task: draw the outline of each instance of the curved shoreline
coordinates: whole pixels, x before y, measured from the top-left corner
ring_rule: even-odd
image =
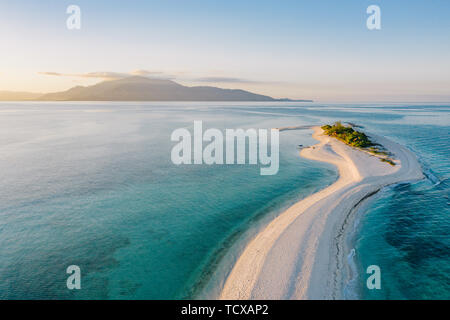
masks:
[[[352,214],[365,199],[387,185],[403,181],[419,179],[423,177],[420,165],[414,155],[407,149],[384,138],[371,135],[371,139],[381,144],[395,155],[397,166],[392,166],[378,159],[328,136],[322,135],[322,129],[315,127],[313,136],[319,143],[300,152],[302,157],[312,160],[333,163],[339,169],[339,178],[334,184],[296,203],[272,221],[250,241],[236,262],[227,279],[220,295],[220,299],[343,299],[342,290],[345,283],[343,266],[345,257],[345,238],[346,231],[355,214]]]

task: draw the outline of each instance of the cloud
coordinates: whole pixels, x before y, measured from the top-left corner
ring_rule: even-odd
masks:
[[[287,82],[275,81],[261,81],[242,78],[230,77],[214,76],[210,76],[208,77],[204,77],[194,78],[190,80],[195,82],[214,83],[220,83],[241,84],[254,84],[285,85],[286,83]]]
[[[194,81],[202,82],[215,83],[261,83],[258,81],[250,80],[246,79],[229,77],[202,77],[194,79]]]
[[[106,80],[115,80],[133,76],[133,75],[144,76],[151,78],[169,79],[173,79],[176,77],[164,73],[159,71],[137,70],[128,73],[112,72],[94,72],[74,74],[70,73],[46,72],[38,72],[42,75],[57,76],[72,77],[87,78],[96,78]]]
[[[163,74],[163,72],[157,71],[151,71],[139,69],[140,70],[138,70],[133,71],[129,74],[134,75],[146,76],[151,75],[158,75]]]
[[[39,74],[46,75],[59,76],[63,76],[63,74],[54,72],[39,72]]]
[[[77,74],[71,75],[74,76],[88,78],[99,78],[107,80],[112,80],[124,78],[129,76],[130,75],[126,73],[106,72],[89,72],[91,73]]]
[[[38,73],[43,75],[58,76],[73,77],[92,78],[96,78],[112,80],[126,77],[131,75],[125,73],[107,72],[94,72],[78,74],[59,73],[57,72],[40,72]]]
[[[177,78],[175,75],[164,73],[166,72],[158,71],[153,71],[145,70],[139,69],[141,70],[136,70],[129,73],[129,75],[145,76],[145,77],[157,79],[172,80],[176,79]]]
[[[249,79],[233,77],[215,76],[210,76],[200,77],[190,76],[189,73],[183,72],[175,72],[174,74],[170,74],[160,71],[154,71],[142,69],[138,69],[127,73],[115,72],[103,72],[73,73],[45,72],[39,72],[39,74],[51,76],[78,77],[76,78],[95,78],[105,80],[115,80],[133,76],[142,76],[155,79],[176,80],[191,82],[232,84],[269,84],[274,85],[281,84],[280,82],[266,81],[258,81]]]

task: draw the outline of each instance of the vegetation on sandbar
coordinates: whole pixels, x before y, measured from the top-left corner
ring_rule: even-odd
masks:
[[[381,160],[382,162],[386,162],[393,166],[395,166],[395,163],[393,162],[394,161],[388,158],[382,158]]]
[[[369,139],[365,133],[354,130],[354,125],[345,126],[339,121],[331,125],[325,125],[321,127],[326,135],[334,137],[351,146],[354,147],[360,148],[378,157],[382,161],[394,166],[395,162],[389,158],[390,153],[383,149],[381,145],[373,142]]]
[[[374,145],[370,140],[364,133],[356,131],[350,126],[345,126],[339,121],[334,124],[335,125],[329,126],[331,125],[325,125],[321,127],[327,135],[335,137],[349,145],[354,147],[365,148],[370,147]]]

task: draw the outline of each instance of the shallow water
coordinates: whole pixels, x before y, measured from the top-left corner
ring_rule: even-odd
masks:
[[[202,120],[205,128],[265,128],[317,124],[339,120],[350,121],[363,125],[369,131],[384,135],[413,149],[422,160],[429,180],[387,188],[363,218],[356,246],[356,259],[361,272],[359,294],[364,298],[449,298],[449,235],[448,214],[449,143],[449,106],[326,105],[293,103],[5,103],[0,104],[0,298],[97,299],[176,299],[196,296],[204,288],[220,282],[230,264],[224,263],[222,257],[236,256],[242,246],[237,245],[287,206],[335,181],[337,174],[332,166],[303,159],[298,156],[297,144],[309,145],[314,143],[309,130],[284,131],[280,135],[280,170],[276,176],[260,176],[258,166],[244,165],[175,165],[170,161],[171,133],[175,128],[186,127],[192,130],[194,120]],[[382,289],[376,292],[365,290],[365,266],[379,264],[382,271]],[[67,291],[65,269],[74,263],[82,269],[82,290]]]

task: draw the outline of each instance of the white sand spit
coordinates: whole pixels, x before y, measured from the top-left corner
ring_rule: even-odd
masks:
[[[370,135],[371,139],[381,144],[394,155],[396,162],[395,166],[382,162],[377,158],[325,135],[320,127],[314,127],[313,137],[319,141],[317,145],[301,150],[300,155],[305,158],[334,164],[339,169],[339,179],[332,185],[296,203],[272,221],[250,241],[237,261],[226,281],[220,299],[343,299],[342,289],[345,281],[343,276],[345,265],[345,244],[341,233],[345,232],[350,221],[349,217],[362,201],[386,185],[423,178],[421,168],[414,154],[407,149],[387,139],[378,136]]]

